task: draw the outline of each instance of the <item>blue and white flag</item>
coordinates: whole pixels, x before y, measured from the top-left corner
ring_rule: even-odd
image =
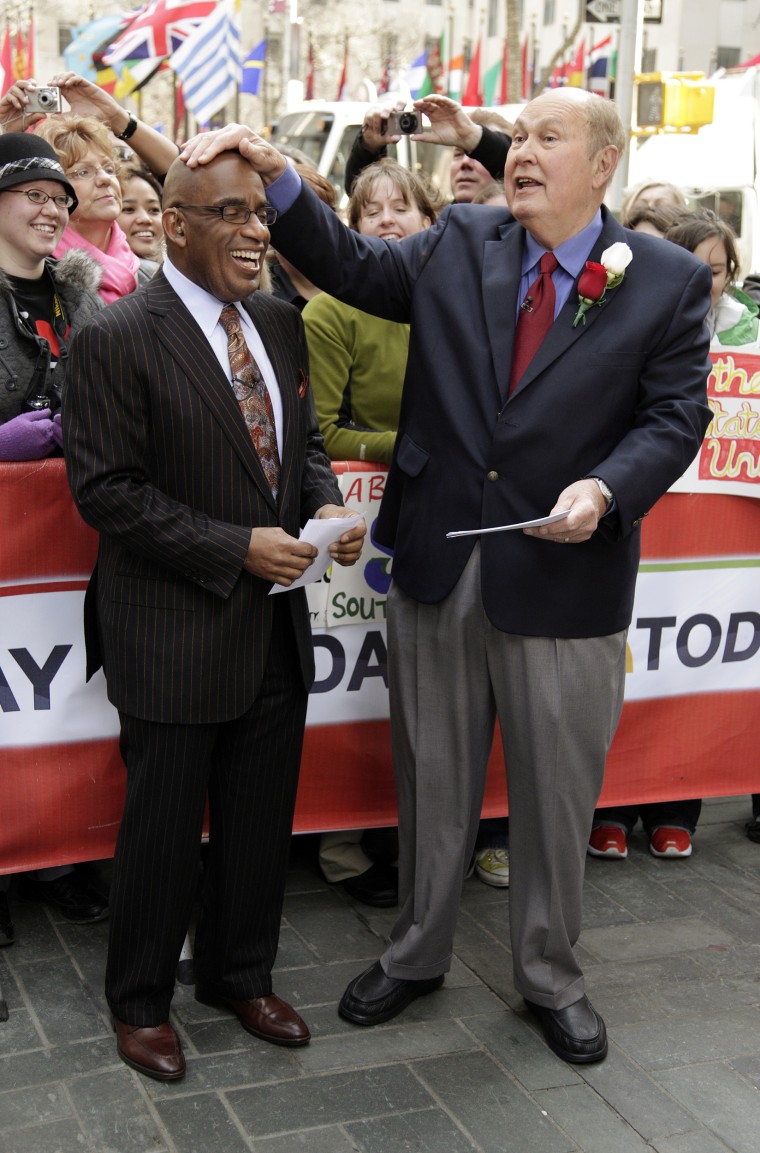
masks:
[[[404,73],[402,79],[403,84],[408,88],[412,99],[416,99],[425,81],[427,74],[427,53],[425,50],[420,56],[413,61],[411,65]]]
[[[169,59],[169,65],[182,81],[185,103],[189,110],[200,124],[205,124],[236,94],[241,78],[240,45],[240,0],[220,0],[215,9]]]

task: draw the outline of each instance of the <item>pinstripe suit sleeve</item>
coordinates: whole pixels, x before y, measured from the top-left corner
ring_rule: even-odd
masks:
[[[250,539],[250,527],[223,523],[166,495],[152,482],[153,462],[149,459],[150,425],[156,414],[152,410],[150,393],[138,366],[153,365],[156,358],[147,321],[134,306],[128,324],[106,310],[78,333],[72,344],[63,408],[64,448],[71,490],[83,518],[103,534],[116,538],[131,551],[151,559],[220,596],[228,597],[239,578]]]

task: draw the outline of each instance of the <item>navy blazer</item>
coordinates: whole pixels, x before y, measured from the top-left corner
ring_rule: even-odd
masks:
[[[293,537],[322,504],[343,502],[318,430],[308,378],[308,357],[301,316],[294,308],[257,291],[245,302],[266,347],[282,394],[283,427],[279,502],[273,498],[229,382],[204,335],[161,271],[146,287],[108,307],[79,331],[72,344],[63,408],[64,449],[72,493],[83,518],[100,532],[97,591],[100,644],[110,700],[121,710],[136,717],[168,723],[217,722],[237,717],[252,705],[266,665],[275,599],[268,596],[270,584],[242,570],[252,528],[279,525]],[[306,596],[298,590],[283,594],[291,611],[304,682],[310,686],[315,671]]]
[[[515,531],[481,537],[483,603],[490,620],[501,630],[518,634],[577,637],[614,633],[630,623],[639,555],[639,522],[695,456],[711,417],[706,402],[710,269],[684,250],[663,240],[622,229],[604,208],[603,232],[588,259],[597,260],[610,244],[624,240],[634,252],[623,281],[603,306],[590,308],[585,323],[572,327],[578,301],[575,288],[511,398],[507,399],[525,232],[505,208],[468,205],[448,206],[434,226],[400,242],[387,242],[351,232],[306,188],[272,228],[274,245],[320,287],[364,311],[412,325],[396,447],[374,535],[394,550],[393,577],[403,591],[420,602],[438,603],[454,588],[478,538],[446,539],[446,532],[520,522],[548,514],[564,487],[582,478],[599,474],[615,492],[615,508],[588,542],[562,547]]]

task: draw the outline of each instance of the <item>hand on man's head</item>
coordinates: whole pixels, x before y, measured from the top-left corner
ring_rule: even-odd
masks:
[[[181,150],[180,159],[190,168],[206,164],[225,151],[236,151],[248,161],[253,169],[260,175],[264,184],[270,183],[283,173],[286,165],[286,158],[267,141],[245,125],[231,123],[220,129],[200,134],[190,138]]]

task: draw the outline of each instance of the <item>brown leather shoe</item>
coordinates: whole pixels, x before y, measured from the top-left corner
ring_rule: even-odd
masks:
[[[113,1025],[117,1038],[117,1053],[128,1066],[145,1075],[160,1081],[171,1081],[183,1078],[186,1070],[185,1059],[178,1036],[170,1024],[166,1022],[156,1027],[142,1027],[130,1025],[113,1017]]]
[[[297,1012],[286,1002],[274,994],[247,1000],[237,1000],[217,995],[201,987],[196,985],[196,1000],[203,1004],[227,1008],[237,1016],[245,1030],[262,1040],[275,1044],[292,1047],[306,1045],[311,1039],[309,1028]]]

